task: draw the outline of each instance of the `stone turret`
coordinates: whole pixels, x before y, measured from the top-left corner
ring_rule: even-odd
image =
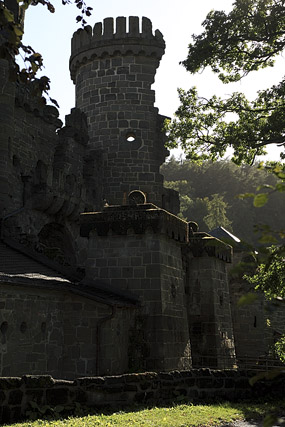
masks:
[[[106,18],[103,23],[96,23],[94,28],[88,27],[84,30],[80,29],[73,35],[70,63],[71,76],[76,86],[76,106],[87,114],[90,137],[89,154],[98,150],[103,150],[104,165],[103,170],[103,198],[110,204],[126,204],[128,192],[139,189],[146,194],[147,201],[162,207],[163,189],[163,178],[158,169],[169,152],[164,148],[165,138],[162,129],[164,117],[158,114],[158,109],[154,107],[155,94],[151,87],[154,81],[156,70],[165,49],[165,43],[162,35],[157,29],[153,35],[151,21],[146,18],[130,17],[127,22],[126,17],[117,17],[115,29],[113,18]]]

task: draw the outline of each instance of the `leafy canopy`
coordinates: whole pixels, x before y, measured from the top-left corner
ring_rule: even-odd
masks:
[[[182,64],[193,74],[209,65],[214,73],[218,73],[220,79],[225,82],[236,81],[250,72],[265,67],[274,65],[274,57],[284,50],[285,44],[285,17],[284,0],[235,0],[233,9],[228,15],[222,11],[211,11],[203,23],[205,30],[201,35],[193,35],[194,43],[189,45],[188,57]]]
[[[246,275],[245,277],[249,283],[253,284],[258,290],[262,290],[268,298],[275,298],[279,297],[285,299],[285,250],[284,246],[273,246],[270,248],[268,248],[269,255],[265,252],[264,262],[259,265],[254,275],[250,276]],[[263,255],[261,252],[261,256]]]
[[[44,76],[38,79],[37,74],[38,70],[43,67],[43,60],[42,55],[34,50],[31,46],[23,44],[22,39],[24,32],[24,19],[25,11],[31,6],[41,5],[46,6],[49,12],[54,13],[55,9],[54,5],[48,0],[0,0],[0,59],[8,60],[9,68],[9,79],[24,84],[33,83],[29,87],[32,95],[41,97],[44,92],[47,96],[50,88],[50,81],[48,77]],[[90,16],[92,8],[87,6],[84,0],[62,0],[62,5],[73,4],[80,10],[80,14],[76,17],[76,21],[81,23],[82,27],[86,25],[85,17]],[[25,67],[21,69],[16,60],[17,55],[21,55],[24,61]],[[57,104],[55,100],[49,98],[53,103]],[[41,101],[45,102],[44,97]]]
[[[166,123],[166,128],[169,133],[169,147],[173,148],[180,144],[189,159],[196,161],[208,159],[215,160],[224,156],[227,148],[231,147],[234,151],[233,160],[236,164],[247,163],[252,164],[256,156],[266,154],[265,147],[271,144],[285,146],[285,78],[269,89],[260,91],[254,101],[249,101],[243,93],[236,92],[226,99],[222,99],[216,96],[207,99],[199,96],[195,86],[187,91],[179,89],[180,106],[177,111],[175,119]],[[189,46],[188,57],[183,63],[187,70],[193,73],[203,70],[208,66],[218,75],[222,82],[227,83],[240,80],[250,72],[269,66],[273,66],[275,57],[282,52],[285,46],[285,0],[235,0],[232,11],[228,14],[222,11],[211,11],[203,23],[205,31],[198,35],[193,35],[193,42]],[[285,158],[284,151],[280,157]]]
[[[224,156],[228,147],[233,149],[233,161],[238,164],[246,163],[253,164],[256,156],[266,154],[266,147],[272,144],[285,148],[285,77],[281,81],[266,90],[259,91],[255,100],[249,101],[243,93],[235,92],[225,100],[215,96],[208,99],[199,96],[195,86],[187,91],[179,90],[180,105],[172,122],[166,123],[166,128],[169,132],[169,147],[174,147],[180,144],[191,161],[202,161],[206,159],[216,160]],[[192,73],[203,71],[208,65],[223,83],[235,82],[248,75],[250,72],[273,66],[275,57],[282,53],[285,47],[285,0],[234,0],[232,12],[211,11],[203,23],[204,31],[199,35],[193,35],[193,41],[189,46],[188,56],[183,63],[186,69]],[[246,277],[248,281],[264,292],[268,298],[280,297],[284,302],[285,268],[284,229],[275,231],[265,224],[262,234],[257,262],[257,268],[254,275]],[[279,181],[273,186],[264,185],[257,187],[258,194],[248,193],[243,197],[254,197],[254,207],[261,208],[266,204],[270,193],[278,192],[280,198],[285,189],[284,165],[276,164],[267,166]],[[284,335],[277,345],[277,352],[284,361],[285,341]],[[285,160],[285,150],[280,154],[281,160]],[[276,237],[281,238],[281,243]]]

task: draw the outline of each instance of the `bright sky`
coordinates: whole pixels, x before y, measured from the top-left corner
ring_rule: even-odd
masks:
[[[92,26],[107,17],[128,16],[145,16],[151,19],[154,30],[159,29],[162,33],[166,42],[166,52],[162,59],[153,88],[156,90],[156,104],[161,114],[172,116],[179,105],[177,93],[177,88],[189,89],[193,85],[197,86],[201,95],[208,97],[215,93],[224,97],[234,91],[241,91],[246,93],[248,97],[254,97],[257,90],[266,88],[280,81],[284,73],[284,58],[278,58],[275,67],[253,73],[240,83],[229,85],[223,85],[211,71],[207,70],[199,75],[191,75],[178,63],[187,57],[187,46],[191,39],[191,35],[200,33],[202,29],[201,23],[205,18],[207,13],[212,9],[229,11],[232,4],[231,0],[130,0],[86,0],[87,4],[93,8],[92,16],[88,20],[88,24]],[[55,14],[51,14],[42,6],[31,7],[27,12],[25,22],[25,34],[24,43],[29,44],[43,55],[45,68],[42,72],[51,79],[51,97],[56,99],[60,106],[60,114],[62,121],[75,105],[75,90],[70,78],[69,70],[70,42],[72,35],[79,26],[74,20],[78,13],[78,9],[72,5],[61,6],[61,0],[51,0],[56,9]]]

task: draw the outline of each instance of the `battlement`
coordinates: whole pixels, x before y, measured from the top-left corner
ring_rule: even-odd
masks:
[[[113,18],[107,18],[102,22],[96,23],[93,29],[89,25],[84,29],[80,29],[75,32],[72,39],[70,65],[71,77],[74,81],[77,68],[82,64],[98,58],[109,57],[116,55],[144,55],[148,57],[153,57],[160,60],[165,51],[165,44],[162,33],[157,29],[153,35],[151,20],[143,16],[140,23],[140,18],[132,16],[128,18],[128,29],[127,26],[127,17],[117,17],[115,21]]]

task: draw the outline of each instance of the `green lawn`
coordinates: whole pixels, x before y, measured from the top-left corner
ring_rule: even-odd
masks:
[[[229,403],[206,405],[195,405],[187,404],[170,407],[132,410],[116,412],[111,414],[90,415],[82,417],[71,417],[67,419],[57,420],[42,420],[32,421],[10,425],[14,427],[37,427],[54,426],[59,427],[70,426],[83,427],[100,426],[105,427],[109,426],[126,427],[140,426],[149,427],[163,427],[218,426],[240,419],[257,419],[262,417],[278,408],[278,411],[285,408],[285,401],[269,403],[239,403],[237,404]]]

